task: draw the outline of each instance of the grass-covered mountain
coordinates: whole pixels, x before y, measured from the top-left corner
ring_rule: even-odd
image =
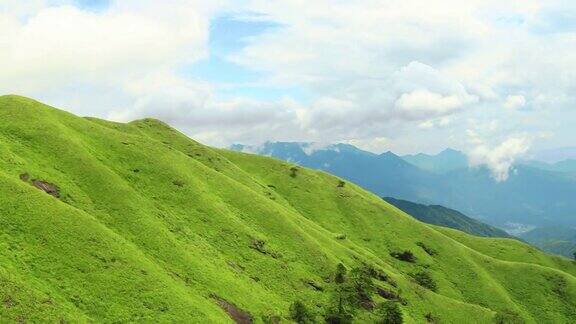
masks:
[[[249,152],[272,157],[295,163],[307,167],[322,170],[346,179],[359,185],[368,190],[383,196],[390,196],[405,199],[416,197],[424,199],[434,197],[437,187],[429,184],[438,183],[440,176],[421,169],[409,163],[391,152],[376,154],[361,150],[352,145],[346,144],[337,144],[324,147],[317,147],[310,143],[272,142],[268,142],[261,146],[255,147],[247,147],[240,145],[235,145],[230,148],[239,151]]]
[[[576,317],[576,265],[564,258],[549,256],[516,240],[477,238],[458,231],[423,224],[360,187],[327,174],[269,158],[206,147],[156,120],[148,119],[122,124],[90,118],[81,118],[22,97],[0,96],[0,317],[3,322],[140,322],[219,323],[232,322],[232,316],[242,323],[278,318],[287,321],[290,304],[299,299],[317,314],[318,321],[334,301],[335,270],[340,262],[349,270],[364,264],[378,274],[369,280],[378,287],[378,294],[365,295],[376,304],[389,299],[398,300],[406,323],[421,323],[431,320],[446,323],[489,323],[511,312],[528,323],[567,323]],[[368,310],[358,310],[355,319],[363,323],[377,321],[377,314]]]
[[[409,201],[397,199],[390,197],[385,197],[384,200],[421,221],[430,224],[447,227],[459,230],[473,235],[485,237],[492,237],[513,238],[507,232],[492,226],[483,223],[477,220],[471,218],[455,210],[438,205],[426,205],[415,203]]]
[[[574,215],[576,205],[576,176],[570,173],[547,170],[530,165],[522,164],[515,166],[506,182],[498,182],[493,179],[489,170],[484,167],[469,168],[462,153],[450,149],[437,155],[420,155],[401,157],[389,152],[380,155],[363,151],[350,145],[335,145],[314,149],[314,144],[304,143],[267,143],[259,147],[248,147],[234,146],[233,149],[248,151],[297,163],[303,166],[323,170],[347,179],[383,197],[393,197],[424,204],[437,204],[460,211],[469,216],[502,228],[520,224],[535,226],[576,226]]]

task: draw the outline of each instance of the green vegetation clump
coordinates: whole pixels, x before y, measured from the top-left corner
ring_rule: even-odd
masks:
[[[386,301],[388,302],[381,303],[376,310],[376,313],[378,317],[377,323],[382,324],[403,324],[403,317],[401,309],[398,303],[393,301]]]
[[[494,318],[494,323],[499,324],[521,324],[525,323],[525,322],[519,314],[513,311],[507,310],[503,311],[498,311]]]
[[[436,292],[438,288],[436,283],[429,272],[425,271],[422,271],[411,274],[412,277],[415,281],[417,283],[421,286],[426,288],[432,291]]]
[[[304,303],[300,301],[295,301],[290,307],[290,319],[299,324],[308,324],[315,323],[315,317],[312,313]]]
[[[421,242],[417,242],[416,244],[424,250],[427,254],[431,256],[435,256],[437,253],[438,252],[434,249],[426,245],[425,243]]]
[[[296,167],[291,167],[290,170],[290,175],[293,179],[294,178],[297,176],[299,169]]]
[[[416,257],[411,251],[407,250],[400,252],[391,252],[390,255],[399,260],[407,262],[414,263],[416,262]]]
[[[194,141],[158,120],[146,119],[124,124],[89,118],[81,118],[20,96],[0,96],[0,317],[2,322],[105,322],[222,323],[289,320],[292,302],[299,300],[318,317],[371,324],[380,318],[376,311],[389,298],[400,303],[404,322],[423,322],[430,310],[445,323],[491,323],[499,310],[512,309],[526,323],[571,323],[576,313],[576,265],[569,259],[548,255],[517,240],[474,237],[458,231],[424,224],[350,182],[338,188],[338,179],[323,172],[298,167],[297,176],[291,177],[291,164],[269,158],[207,147]],[[417,286],[409,274],[425,268],[439,288],[435,293]],[[409,251],[418,263],[398,261],[389,251]],[[415,245],[420,241],[438,253],[432,258]],[[346,233],[346,240],[338,239],[338,233]]]

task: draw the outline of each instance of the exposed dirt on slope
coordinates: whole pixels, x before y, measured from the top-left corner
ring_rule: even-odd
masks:
[[[249,324],[253,323],[251,315],[225,300],[221,298],[216,296],[212,296],[220,307],[237,323],[242,324]]]
[[[32,180],[32,185],[37,188],[57,198],[60,198],[60,194],[59,189],[56,185],[40,180],[36,179]]]
[[[20,174],[19,178],[23,181],[28,183],[41,190],[53,196],[53,197],[60,198],[60,191],[57,185],[42,180],[34,179],[30,182],[29,183],[30,177],[31,176],[27,173],[22,173],[24,174]]]

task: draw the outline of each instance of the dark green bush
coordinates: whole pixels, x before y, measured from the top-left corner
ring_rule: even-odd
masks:
[[[307,308],[305,304],[300,301],[294,301],[290,307],[290,318],[295,322],[299,324],[315,323],[314,314]]]
[[[438,317],[429,312],[425,315],[426,323],[435,324],[440,323],[440,321]]]
[[[411,275],[416,282],[421,286],[426,288],[432,291],[437,291],[437,285],[430,274],[429,273],[425,271],[420,271],[422,272],[415,273]]]
[[[340,284],[344,283],[346,279],[346,275],[347,271],[345,267],[341,262],[340,264],[338,264],[334,278],[334,280],[336,284]]]
[[[347,237],[347,235],[345,234],[338,234],[337,236],[336,234],[336,239],[341,240],[345,240]]]
[[[296,177],[298,172],[298,168],[296,167],[291,167],[290,170],[291,171],[290,176],[294,178]]]
[[[372,299],[372,295],[376,294],[376,287],[372,279],[373,275],[373,268],[366,266],[355,268],[350,271],[349,280],[348,285],[350,285],[350,290],[352,293],[352,297],[351,301],[354,307],[360,307],[366,309],[373,309],[374,303]]]
[[[414,254],[410,251],[408,250],[406,250],[402,252],[392,252],[389,254],[393,257],[402,261],[409,262],[413,263],[416,262],[416,258]]]
[[[382,324],[403,324],[403,317],[402,312],[398,303],[393,301],[388,301],[383,303],[379,304],[376,310],[376,314],[378,317],[377,323]]]
[[[353,322],[353,314],[350,313],[345,310],[344,309],[340,310],[337,308],[329,308],[324,318],[326,323],[329,324],[348,324]]]
[[[497,313],[494,318],[494,322],[497,324],[521,324],[525,323],[525,322],[518,313],[515,312],[510,310],[505,310]]]
[[[428,255],[433,256],[437,254],[437,251],[428,246],[427,246],[422,242],[417,242],[416,244],[422,248]]]

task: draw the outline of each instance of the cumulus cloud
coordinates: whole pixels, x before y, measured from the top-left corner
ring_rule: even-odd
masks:
[[[423,116],[427,118],[433,117],[439,115],[443,115],[455,110],[460,109],[465,104],[461,99],[454,95],[446,96],[428,91],[429,90],[416,90],[412,92],[403,94],[395,103],[395,107],[402,113],[410,117],[416,117]]]
[[[218,1],[207,3],[192,3],[188,1],[173,0],[168,3],[129,0],[125,1],[112,1],[106,10],[92,11],[76,7],[72,1],[37,1],[24,7],[21,1],[4,3],[4,9],[0,13],[0,91],[32,96],[61,106],[74,108],[76,112],[104,116],[118,106],[130,106],[144,100],[134,88],[144,80],[151,83],[165,81],[165,75],[176,76],[178,67],[207,57],[207,42],[209,35],[209,21]],[[104,103],[101,97],[107,97],[116,103],[116,107]],[[159,76],[159,80],[151,81]]]
[[[299,106],[288,98],[273,102],[259,101],[243,98],[234,98],[222,100],[217,97],[213,86],[205,82],[193,81],[170,74],[163,73],[139,80],[126,87],[127,91],[132,97],[137,98],[131,106],[112,110],[106,117],[110,119],[125,122],[140,118],[151,117],[160,119],[184,131],[199,140],[206,141],[215,145],[225,146],[233,142],[253,142],[251,137],[275,140],[282,139],[284,135],[294,139],[289,133],[298,133],[299,126],[297,122],[296,110]]]
[[[71,0],[2,0],[0,8],[0,91],[24,94],[79,113],[123,120],[150,116],[164,119],[191,135],[211,144],[226,145],[232,142],[254,143],[269,140],[291,140],[352,143],[380,151],[386,146],[402,150],[436,150],[453,145],[464,147],[465,121],[470,118],[489,119],[518,126],[529,125],[531,132],[567,127],[547,122],[550,113],[561,114],[564,124],[576,120],[576,113],[568,109],[575,105],[576,55],[565,55],[576,50],[576,30],[571,22],[555,18],[576,12],[576,4],[564,1],[435,0],[424,3],[418,0],[372,0],[264,1],[116,0],[103,10],[92,11],[80,8]],[[272,22],[275,27],[243,39],[242,46],[222,59],[263,76],[254,83],[263,89],[296,88],[307,94],[306,98],[286,95],[281,98],[257,100],[241,94],[222,96],[219,85],[185,76],[183,70],[186,65],[210,59],[210,22],[224,14],[240,20]],[[506,170],[506,158],[488,158],[489,154],[478,154],[479,160],[500,166],[493,169]],[[499,145],[486,138],[483,151],[493,152]],[[506,138],[518,130],[494,132],[492,138]],[[499,170],[498,178],[505,178],[507,173]],[[520,108],[528,113],[516,117]]]
[[[554,11],[575,12],[576,5],[560,1],[524,1],[520,4],[513,1],[433,1],[426,4],[416,0],[388,1],[316,1],[309,3],[289,1],[251,1],[250,9],[261,14],[260,19],[277,22],[282,26],[251,40],[248,46],[231,58],[238,64],[269,73],[267,83],[297,85],[312,90],[320,100],[314,101],[301,114],[307,125],[334,138],[339,134],[349,137],[385,135],[395,142],[394,134],[407,125],[415,125],[414,129],[437,129],[441,118],[450,116],[454,127],[471,115],[483,113],[508,123],[522,123],[490,107],[505,107],[514,110],[533,104],[546,109],[566,108],[576,103],[576,96],[568,95],[576,82],[573,66],[576,57],[564,54],[576,48],[575,29],[565,25],[555,27]],[[541,117],[537,129],[544,130],[549,127]],[[427,146],[425,139],[420,139],[420,146]],[[539,98],[529,103],[525,98]],[[446,140],[438,135],[436,141]]]
[[[492,176],[498,183],[507,180],[516,160],[527,153],[531,146],[533,141],[532,137],[525,134],[512,136],[503,140],[497,144],[490,144],[473,131],[469,130],[468,134],[471,138],[471,141],[474,145],[473,149],[467,153],[471,166],[485,165],[491,170]]]
[[[178,22],[176,9],[169,6],[157,6],[150,4],[144,8],[155,7],[159,12],[136,11],[126,10],[124,6],[113,7],[101,13],[90,12],[71,6],[48,7],[23,20],[19,20],[12,16],[3,15],[2,20],[5,28],[1,29],[2,49],[0,53],[0,62],[2,70],[1,80],[20,81],[21,87],[32,89],[51,86],[53,81],[75,81],[88,78],[94,81],[109,82],[111,78],[132,76],[145,73],[151,69],[159,69],[165,64],[169,66],[178,63],[195,60],[205,55],[208,21],[198,10],[187,10],[186,20]],[[158,19],[162,12],[167,16],[174,14],[174,19]]]

